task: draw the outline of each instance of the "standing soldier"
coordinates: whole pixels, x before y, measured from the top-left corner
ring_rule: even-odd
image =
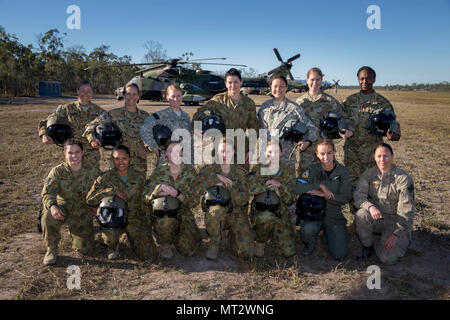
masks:
[[[86,197],[87,204],[93,207],[99,206],[103,199],[110,197],[117,197],[123,200],[127,216],[128,224],[125,228],[106,228],[102,226],[100,233],[96,235],[100,242],[108,246],[108,259],[112,260],[118,258],[119,250],[119,239],[122,234],[126,233],[132,247],[140,259],[144,260],[148,259],[152,259],[156,251],[151,232],[151,224],[146,214],[143,202],[143,191],[145,183],[145,176],[134,168],[129,166],[130,160],[130,151],[125,145],[118,145],[113,149],[112,156],[114,167],[101,175],[95,181]]]
[[[395,263],[400,257],[404,256],[411,242],[414,213],[414,186],[413,181],[407,173],[393,164],[393,149],[388,143],[379,143],[374,150],[374,158],[377,165],[366,170],[359,179],[354,195],[355,206],[358,210],[355,217],[356,230],[363,247],[360,258],[368,258],[374,250],[382,263],[389,265]]]
[[[316,155],[320,162],[308,166],[298,179],[295,185],[295,192],[300,195],[305,194],[324,198],[326,202],[325,213],[325,218],[313,219],[313,216],[300,216],[300,233],[302,240],[305,244],[303,251],[303,255],[307,256],[312,254],[316,245],[319,232],[323,229],[323,233],[322,238],[327,245],[330,253],[335,260],[342,260],[347,254],[348,250],[346,220],[340,208],[352,198],[352,188],[348,171],[345,167],[335,160],[335,146],[331,140],[321,140],[316,145]]]
[[[157,165],[167,163],[167,157],[159,148],[153,134],[153,129],[155,125],[163,125],[168,127],[172,133],[177,129],[184,129],[189,133],[191,133],[191,123],[189,115],[181,109],[182,99],[182,89],[177,85],[171,84],[166,91],[166,98],[170,106],[167,108],[151,114],[144,122],[141,127],[140,132],[143,141],[146,147],[154,154],[157,159]]]
[[[201,235],[194,218],[192,211],[198,204],[200,195],[199,188],[195,186],[199,183],[197,174],[192,165],[181,163],[183,151],[181,142],[171,142],[167,148],[168,163],[155,168],[148,180],[144,190],[144,200],[146,204],[152,208],[152,216],[154,229],[157,235],[158,241],[161,246],[161,257],[165,259],[171,259],[173,255],[171,247],[173,245],[182,256],[191,256],[195,254],[202,241]]]
[[[232,164],[234,157],[234,150],[232,146],[224,140],[218,144],[218,153],[221,160],[221,164],[206,165],[200,171],[199,175],[202,182],[202,189],[204,193],[201,198],[202,208],[205,214],[205,223],[207,232],[210,238],[209,247],[206,256],[209,259],[213,260],[217,259],[221,239],[224,235],[225,230],[230,230],[231,246],[234,253],[241,258],[251,258],[253,254],[253,239],[248,218],[247,212],[249,196],[248,193],[248,173],[240,165]]]
[[[94,236],[92,217],[95,215],[95,209],[88,209],[85,199],[90,187],[96,178],[100,173],[99,169],[83,162],[83,143],[77,140],[71,139],[64,144],[64,152],[65,162],[53,168],[46,179],[44,185],[42,192],[43,214],[41,219],[44,241],[47,248],[47,251],[43,261],[44,265],[55,265],[58,255],[58,245],[60,238],[60,227],[64,224],[68,225],[72,240],[72,248],[83,255],[88,255],[92,253]]]
[[[241,95],[240,89],[242,85],[242,80],[240,72],[236,68],[232,68],[225,74],[225,83],[227,91],[216,95],[210,100],[220,103],[220,104],[216,111],[220,114],[225,121],[226,129],[242,129],[245,133],[247,129],[255,129],[255,136],[258,131],[258,121],[256,115],[256,107],[254,101],[242,94]],[[246,136],[245,141],[245,154],[243,155],[237,154],[238,147],[238,143],[235,143],[235,155],[237,159],[244,159],[247,164],[250,160],[249,149],[254,149],[256,145],[250,145],[251,142]],[[193,117],[193,121],[197,120],[197,116],[206,108],[211,107],[208,103],[204,106],[199,108]],[[244,165],[243,167],[248,170],[248,165]],[[256,135],[255,137],[255,144],[256,142]]]
[[[306,114],[303,108],[292,101],[286,98],[286,94],[288,87],[287,79],[283,76],[276,76],[271,79],[271,92],[275,98],[265,101],[262,105],[257,114],[260,128],[267,129],[267,141],[271,140],[275,130],[278,130],[278,134],[281,135],[284,127],[290,121],[300,121],[306,126],[307,130],[303,137],[303,139],[296,144],[287,140],[281,140],[280,143],[284,151],[282,154],[281,162],[286,165],[295,170],[298,176],[301,170],[300,163],[300,151],[306,151],[317,139],[317,129],[312,121]],[[294,150],[296,160],[292,163],[290,159]]]
[[[46,135],[47,120],[56,115],[58,117],[66,120],[70,125],[74,138],[82,141],[85,146],[84,157],[83,162],[98,167],[100,158],[98,147],[92,147],[84,137],[82,137],[86,125],[105,111],[102,108],[90,101],[93,95],[93,91],[90,82],[85,80],[81,82],[77,89],[78,99],[76,102],[59,106],[47,119],[40,122],[39,125],[39,136],[44,144],[52,144],[54,143],[50,137]]]
[[[297,99],[296,102],[302,107],[318,129],[320,126],[320,122],[322,117],[327,115],[330,112],[336,112],[343,116],[345,115],[340,104],[335,98],[321,90],[321,84],[324,76],[322,72],[319,68],[313,67],[307,73],[307,79],[306,79],[309,91]],[[339,162],[344,163],[344,141],[353,135],[352,131],[348,129],[342,128],[344,133],[339,133],[339,136],[343,139],[333,139],[336,149],[336,158]],[[317,163],[314,148],[310,148],[301,155],[302,159],[301,161],[304,168],[310,164]]]
[[[277,254],[287,257],[291,256],[295,254],[295,244],[294,229],[290,219],[288,206],[294,202],[296,197],[294,191],[295,174],[293,169],[280,162],[282,156],[282,152],[280,144],[274,141],[269,141],[266,150],[266,156],[268,160],[268,167],[265,168],[270,171],[270,174],[263,174],[263,165],[259,164],[254,167],[249,177],[249,194],[251,198],[251,208],[250,217],[253,227],[256,232],[256,241],[254,251],[254,255],[258,257],[264,256],[265,243],[271,239],[275,245]]]
[[[108,111],[106,111],[87,125],[83,136],[86,137],[90,144],[94,148],[101,148],[101,143],[95,134],[97,125],[111,122],[117,126],[120,130],[122,135],[122,144],[126,145],[130,151],[131,161],[130,166],[145,176],[147,171],[147,160],[146,158],[148,151],[143,142],[140,135],[140,128],[149,114],[147,112],[137,108],[137,104],[139,101],[139,87],[134,83],[129,83],[124,87],[125,106]]]
[[[369,122],[373,114],[383,111],[390,113],[394,120],[392,122],[389,129],[386,134],[387,139],[393,141],[398,141],[401,135],[400,126],[396,119],[395,113],[392,105],[386,98],[376,92],[373,87],[376,78],[376,74],[374,70],[367,66],[363,66],[358,70],[357,75],[361,91],[346,98],[343,103],[343,106],[350,122],[350,126],[354,129],[354,137],[345,141],[344,149],[345,151],[345,164],[348,168],[353,186],[355,186],[361,174],[368,168],[373,166],[372,149],[378,143],[383,142],[383,135],[372,133],[368,131]]]

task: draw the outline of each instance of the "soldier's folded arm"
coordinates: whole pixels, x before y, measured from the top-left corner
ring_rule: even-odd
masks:
[[[294,188],[294,192],[299,195],[300,195],[312,190],[316,190],[320,189],[320,184],[315,182],[307,182],[309,181],[304,179],[300,177],[296,179]]]
[[[86,202],[89,206],[93,207],[97,207],[103,198],[113,196],[115,195],[115,191],[113,187],[109,186],[102,180],[104,180],[101,175],[95,181],[91,188],[87,194],[86,198]]]
[[[147,117],[142,125],[141,124],[140,130],[140,134],[144,145],[151,150],[155,150],[159,147],[158,146],[153,136],[153,128],[156,124],[156,120],[152,113],[151,115]]]
[[[408,175],[403,175],[398,178],[398,183],[399,197],[397,207],[397,213],[399,217],[397,223],[395,231],[393,233],[398,236],[401,231],[407,230],[411,230],[413,225],[414,211],[414,185],[412,180]]]
[[[369,184],[367,178],[366,172],[362,174],[362,175],[358,181],[356,188],[353,195],[354,203],[354,204],[357,209],[362,208],[368,211],[371,206],[375,206],[373,203],[368,200],[369,186]]]
[[[344,205],[352,199],[352,187],[350,177],[348,172],[346,169],[346,171],[341,177],[341,184],[337,193],[334,193],[334,200],[332,199],[326,200],[331,204]]]
[[[41,196],[43,203],[44,207],[49,210],[52,205],[57,205],[57,197],[60,186],[59,181],[57,178],[55,169],[52,169],[49,174],[45,181],[42,192]]]

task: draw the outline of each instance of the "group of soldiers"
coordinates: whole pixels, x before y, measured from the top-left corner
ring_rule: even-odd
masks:
[[[400,128],[391,103],[372,88],[376,77],[374,69],[364,66],[357,71],[361,91],[346,98],[342,104],[320,89],[323,75],[320,69],[312,68],[307,75],[308,91],[294,102],[286,98],[288,87],[287,79],[279,74],[271,78],[272,99],[265,101],[257,112],[255,102],[241,93],[242,78],[238,70],[230,69],[225,76],[226,92],[218,94],[197,110],[192,119],[181,109],[182,89],[176,85],[170,85],[165,92],[169,107],[150,115],[138,107],[140,88],[132,82],[124,87],[125,107],[106,111],[91,102],[93,92],[89,81],[82,82],[78,89],[78,101],[61,106],[39,125],[39,135],[45,145],[58,142],[50,137],[54,123],[63,123],[70,126],[72,135],[63,144],[65,161],[50,171],[42,192],[42,231],[47,250],[44,260],[45,266],[55,264],[58,256],[59,229],[62,224],[68,224],[74,249],[84,255],[92,254],[95,240],[107,246],[109,259],[117,259],[120,240],[134,250],[140,259],[155,259],[157,251],[155,241],[160,245],[160,257],[169,260],[173,255],[173,247],[183,256],[194,256],[203,240],[192,211],[201,204],[209,241],[206,258],[216,260],[223,241],[229,240],[232,252],[241,258],[262,257],[267,243],[272,243],[277,254],[288,257],[295,254],[295,231],[298,224],[305,257],[313,253],[320,233],[332,257],[341,261],[347,254],[347,226],[341,208],[348,203],[355,216],[356,231],[362,245],[361,258],[368,258],[374,251],[383,263],[390,264],[405,254],[410,242],[414,212],[414,185],[409,175],[392,163],[393,151],[390,145],[382,142],[384,137],[391,141],[400,140]],[[101,133],[110,124],[119,138],[112,151],[110,168],[103,173],[99,168],[100,154],[105,155],[106,142]],[[241,130],[248,133],[252,129],[258,133],[256,143],[248,134],[243,137],[243,147],[228,138],[228,130]],[[213,163],[203,160],[193,165],[194,155],[212,146]],[[181,129],[193,134],[190,142],[172,134]],[[157,160],[154,170],[147,169],[147,155],[151,155]],[[95,215],[101,230],[95,234],[93,224]],[[193,130],[198,120],[201,131]],[[200,138],[200,145],[193,142]]]

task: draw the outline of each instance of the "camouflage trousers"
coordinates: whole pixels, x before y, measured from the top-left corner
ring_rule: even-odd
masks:
[[[376,143],[372,142],[356,143],[351,144],[347,142],[345,146],[344,163],[348,169],[350,174],[350,178],[353,186],[356,187],[358,180],[364,171],[369,168],[375,165],[373,154],[373,149]]]
[[[327,224],[322,221],[309,221],[301,219],[300,222],[300,235],[303,242],[308,245],[314,247],[316,244],[318,239],[318,235],[321,230],[323,230],[322,237],[322,242],[327,245],[329,253],[333,258],[337,260],[341,260],[347,255],[348,251],[348,242],[347,229],[345,224]]]
[[[394,248],[390,249],[391,250],[384,249],[384,241],[393,233],[397,226],[397,217],[394,215],[383,214],[383,219],[374,220],[369,212],[364,209],[359,209],[356,213],[355,221],[356,225],[356,231],[363,246],[369,247],[373,244],[376,253],[381,262],[388,265],[393,264],[400,258],[404,256],[411,242],[411,231],[401,231]]]
[[[293,231],[293,227],[288,217],[277,217],[274,213],[267,211],[259,212],[257,211],[251,215],[251,222],[256,233],[256,242],[265,243],[271,239],[276,248],[276,254],[288,257],[295,254],[295,241]]]
[[[241,212],[235,209],[231,214],[227,213],[225,208],[219,205],[214,206],[210,206],[205,214],[205,225],[210,238],[210,244],[214,244],[220,247],[220,242],[226,230],[230,231],[229,238],[230,242],[230,246],[234,254],[241,258],[251,258],[253,255],[253,236],[251,231],[249,222],[244,210]]]
[[[156,247],[151,232],[151,227],[144,219],[134,218],[130,218],[127,227],[118,229],[114,228],[107,228],[101,227],[101,231],[96,238],[99,237],[101,242],[106,245],[111,249],[113,249],[118,245],[120,238],[123,233],[126,233],[131,244],[133,250],[140,259],[144,260],[156,258]]]
[[[72,248],[76,251],[81,253],[84,255],[89,255],[93,252],[94,236],[92,217],[87,214],[85,210],[79,212],[62,209],[65,215],[65,220],[61,221],[54,219],[49,210],[44,208],[42,217],[41,219],[44,243],[49,248],[57,248],[61,238],[60,231],[61,226],[65,224],[68,225],[69,230],[72,241]]]
[[[170,218],[167,216],[160,218],[159,217],[155,218],[153,227],[157,234],[158,243],[161,245],[171,245],[173,244],[179,253],[184,256],[193,256],[197,251],[202,242],[202,238],[193,216],[190,214],[182,214],[179,219],[175,218]]]

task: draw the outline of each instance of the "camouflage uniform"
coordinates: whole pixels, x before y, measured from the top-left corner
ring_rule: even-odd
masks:
[[[161,184],[165,184],[171,186],[180,191],[184,198],[180,203],[177,217],[169,218],[167,215],[162,218],[152,216],[154,228],[158,236],[158,243],[163,246],[174,244],[177,250],[181,255],[188,256],[194,255],[202,242],[200,232],[196,224],[192,211],[198,204],[199,198],[199,190],[195,187],[198,183],[198,177],[193,167],[190,165],[183,164],[179,175],[175,181],[170,172],[170,165],[167,163],[156,168],[149,178],[144,189],[144,200],[147,205],[151,207],[151,202],[158,197],[158,191]]]
[[[296,197],[293,191],[294,187],[295,177],[293,169],[281,163],[279,171],[274,175],[261,175],[261,169],[262,165],[255,166],[249,176],[249,194],[251,198],[251,221],[256,233],[256,241],[263,243],[272,239],[276,247],[277,254],[288,257],[295,254],[295,248],[294,227],[290,220],[288,206],[295,201]],[[253,196],[264,192],[270,189],[264,184],[269,180],[274,180],[279,181],[282,185],[278,188],[280,195],[280,217],[277,217],[273,214],[269,212],[258,212],[254,207],[254,201]]]
[[[351,95],[344,100],[343,104],[350,126],[353,128],[354,136],[346,140],[344,145],[345,157],[345,163],[349,170],[352,183],[355,186],[359,178],[364,171],[375,164],[373,158],[373,149],[376,144],[383,141],[383,138],[369,133],[367,129],[369,118],[374,111],[385,108],[393,110],[391,103],[384,97],[375,92],[368,94],[364,94],[361,92]],[[397,122],[398,127],[398,131],[393,133],[401,134],[400,130],[400,126]]]
[[[253,236],[251,232],[247,212],[249,196],[248,193],[248,174],[240,165],[231,165],[230,173],[226,174],[222,171],[221,166],[217,164],[204,166],[200,171],[199,175],[201,179],[203,193],[207,189],[221,182],[217,176],[218,173],[233,181],[233,185],[230,190],[233,207],[232,213],[227,213],[225,209],[219,205],[209,207],[207,212],[205,212],[205,225],[210,238],[210,243],[219,246],[221,238],[228,228],[231,232],[230,239],[232,251],[238,256],[242,258],[249,258],[253,256]],[[200,201],[203,201],[203,197]]]
[[[118,191],[125,192],[127,199],[128,224],[126,228],[107,228],[101,227],[101,241],[111,249],[114,250],[119,242],[119,238],[123,233],[127,233],[128,238],[130,241],[133,249],[141,260],[149,259],[153,258],[156,251],[151,232],[151,224],[146,214],[146,210],[143,204],[143,190],[145,183],[145,177],[139,172],[133,168],[129,168],[126,183],[121,179],[115,168],[107,171],[97,178],[87,194],[86,201],[91,207],[97,207],[103,198],[116,195]]]
[[[396,262],[398,258],[404,256],[410,244],[413,225],[414,211],[414,186],[412,178],[403,170],[393,165],[391,171],[383,174],[382,175],[376,166],[366,170],[359,179],[354,195],[355,206],[359,209],[356,214],[355,220],[357,232],[362,243],[366,247],[374,246],[376,254],[383,263],[388,264],[392,264]],[[393,233],[398,236],[395,247],[389,250],[384,249],[384,240]],[[373,205],[381,211],[383,219],[374,220],[371,216],[369,209]]]
[[[320,119],[329,112],[337,112],[345,118],[346,116],[339,102],[332,96],[321,91],[316,95],[312,95],[308,92],[298,98],[296,102],[303,108],[318,130],[320,127]],[[310,164],[319,162],[318,161],[315,155],[315,146],[311,145],[306,151],[302,153],[302,159],[301,161],[304,168]],[[335,144],[336,151],[335,156],[337,161],[344,164],[344,139],[333,139],[333,143]]]
[[[278,128],[279,135],[281,135],[281,131],[288,120],[300,120],[309,128],[303,140],[308,140],[312,143],[316,141],[318,136],[317,128],[316,128],[311,120],[306,114],[303,108],[287,98],[282,103],[277,103],[273,98],[263,103],[257,114],[260,124],[260,128],[268,130],[268,141],[270,140],[274,130]],[[297,176],[299,174],[301,169],[300,164],[300,153],[297,147],[296,150],[296,159],[295,163],[288,160],[295,146],[292,142],[288,141],[279,141],[282,147],[282,151],[281,163],[288,165],[295,170]]]
[[[93,226],[92,217],[87,214],[88,208],[85,202],[87,192],[97,176],[101,173],[99,169],[88,164],[83,164],[82,168],[75,175],[71,170],[68,164],[64,162],[51,170],[45,181],[42,192],[43,214],[41,219],[44,242],[48,248],[57,248],[60,238],[60,227],[64,224],[68,225],[72,240],[72,248],[83,254],[91,254],[93,247]],[[65,215],[65,220],[61,221],[54,219],[50,212],[51,205],[56,205],[62,210]]]
[[[208,103],[199,108],[193,117],[193,121],[198,120],[198,115],[206,109],[212,109],[222,116],[224,120],[226,129],[237,129],[241,128],[245,133],[247,129],[254,129],[256,134],[258,134],[258,120],[256,116],[256,107],[254,101],[242,94],[238,104],[235,104],[228,92],[216,94]],[[249,147],[249,139],[245,138],[245,154],[247,154]],[[237,144],[235,139],[234,147],[235,149],[235,159],[237,159]],[[244,168],[248,170],[248,165],[243,165]],[[255,146],[252,146],[253,149]]]
[[[79,101],[77,101],[72,103],[59,106],[54,113],[53,113],[46,119],[39,122],[39,137],[42,137],[45,133],[47,120],[54,115],[67,119],[70,124],[74,138],[75,138],[83,142],[84,152],[83,159],[83,163],[87,163],[93,166],[99,167],[100,156],[99,151],[91,147],[87,140],[82,136],[86,125],[105,111],[102,108],[91,102],[86,105],[81,105]]]
[[[311,190],[316,190],[320,189],[319,185],[323,183],[334,195],[334,199],[326,199],[326,215],[323,221],[312,221],[300,220],[300,234],[303,241],[311,247],[315,246],[318,234],[323,227],[324,231],[324,239],[328,246],[328,250],[334,259],[341,260],[347,255],[348,250],[346,220],[340,208],[352,199],[352,188],[348,169],[335,160],[335,167],[328,175],[323,169],[320,162],[313,164],[307,167],[297,180],[295,187],[295,192],[300,195]]]
[[[170,107],[167,108],[152,114],[145,120],[140,129],[140,133],[142,140],[147,148],[152,151],[158,149],[158,146],[153,136],[153,128],[156,124],[167,126],[173,133],[177,129],[184,129],[191,133],[191,121],[189,115],[185,111],[181,110],[179,115]],[[158,161],[157,165],[163,164],[168,162],[165,152],[161,152]],[[194,141],[192,139],[191,143]],[[193,155],[193,151],[191,154]]]
[[[145,175],[147,170],[147,163],[146,154],[143,154],[143,150],[145,150],[145,146],[141,139],[140,132],[140,128],[141,126],[149,115],[146,111],[139,109],[135,112],[128,111],[125,106],[108,111],[106,111],[87,125],[83,136],[86,137],[89,143],[95,139],[95,130],[96,126],[104,122],[113,122],[120,129],[122,136],[122,144],[126,145],[129,149],[131,158],[130,167],[132,167],[139,172]]]

